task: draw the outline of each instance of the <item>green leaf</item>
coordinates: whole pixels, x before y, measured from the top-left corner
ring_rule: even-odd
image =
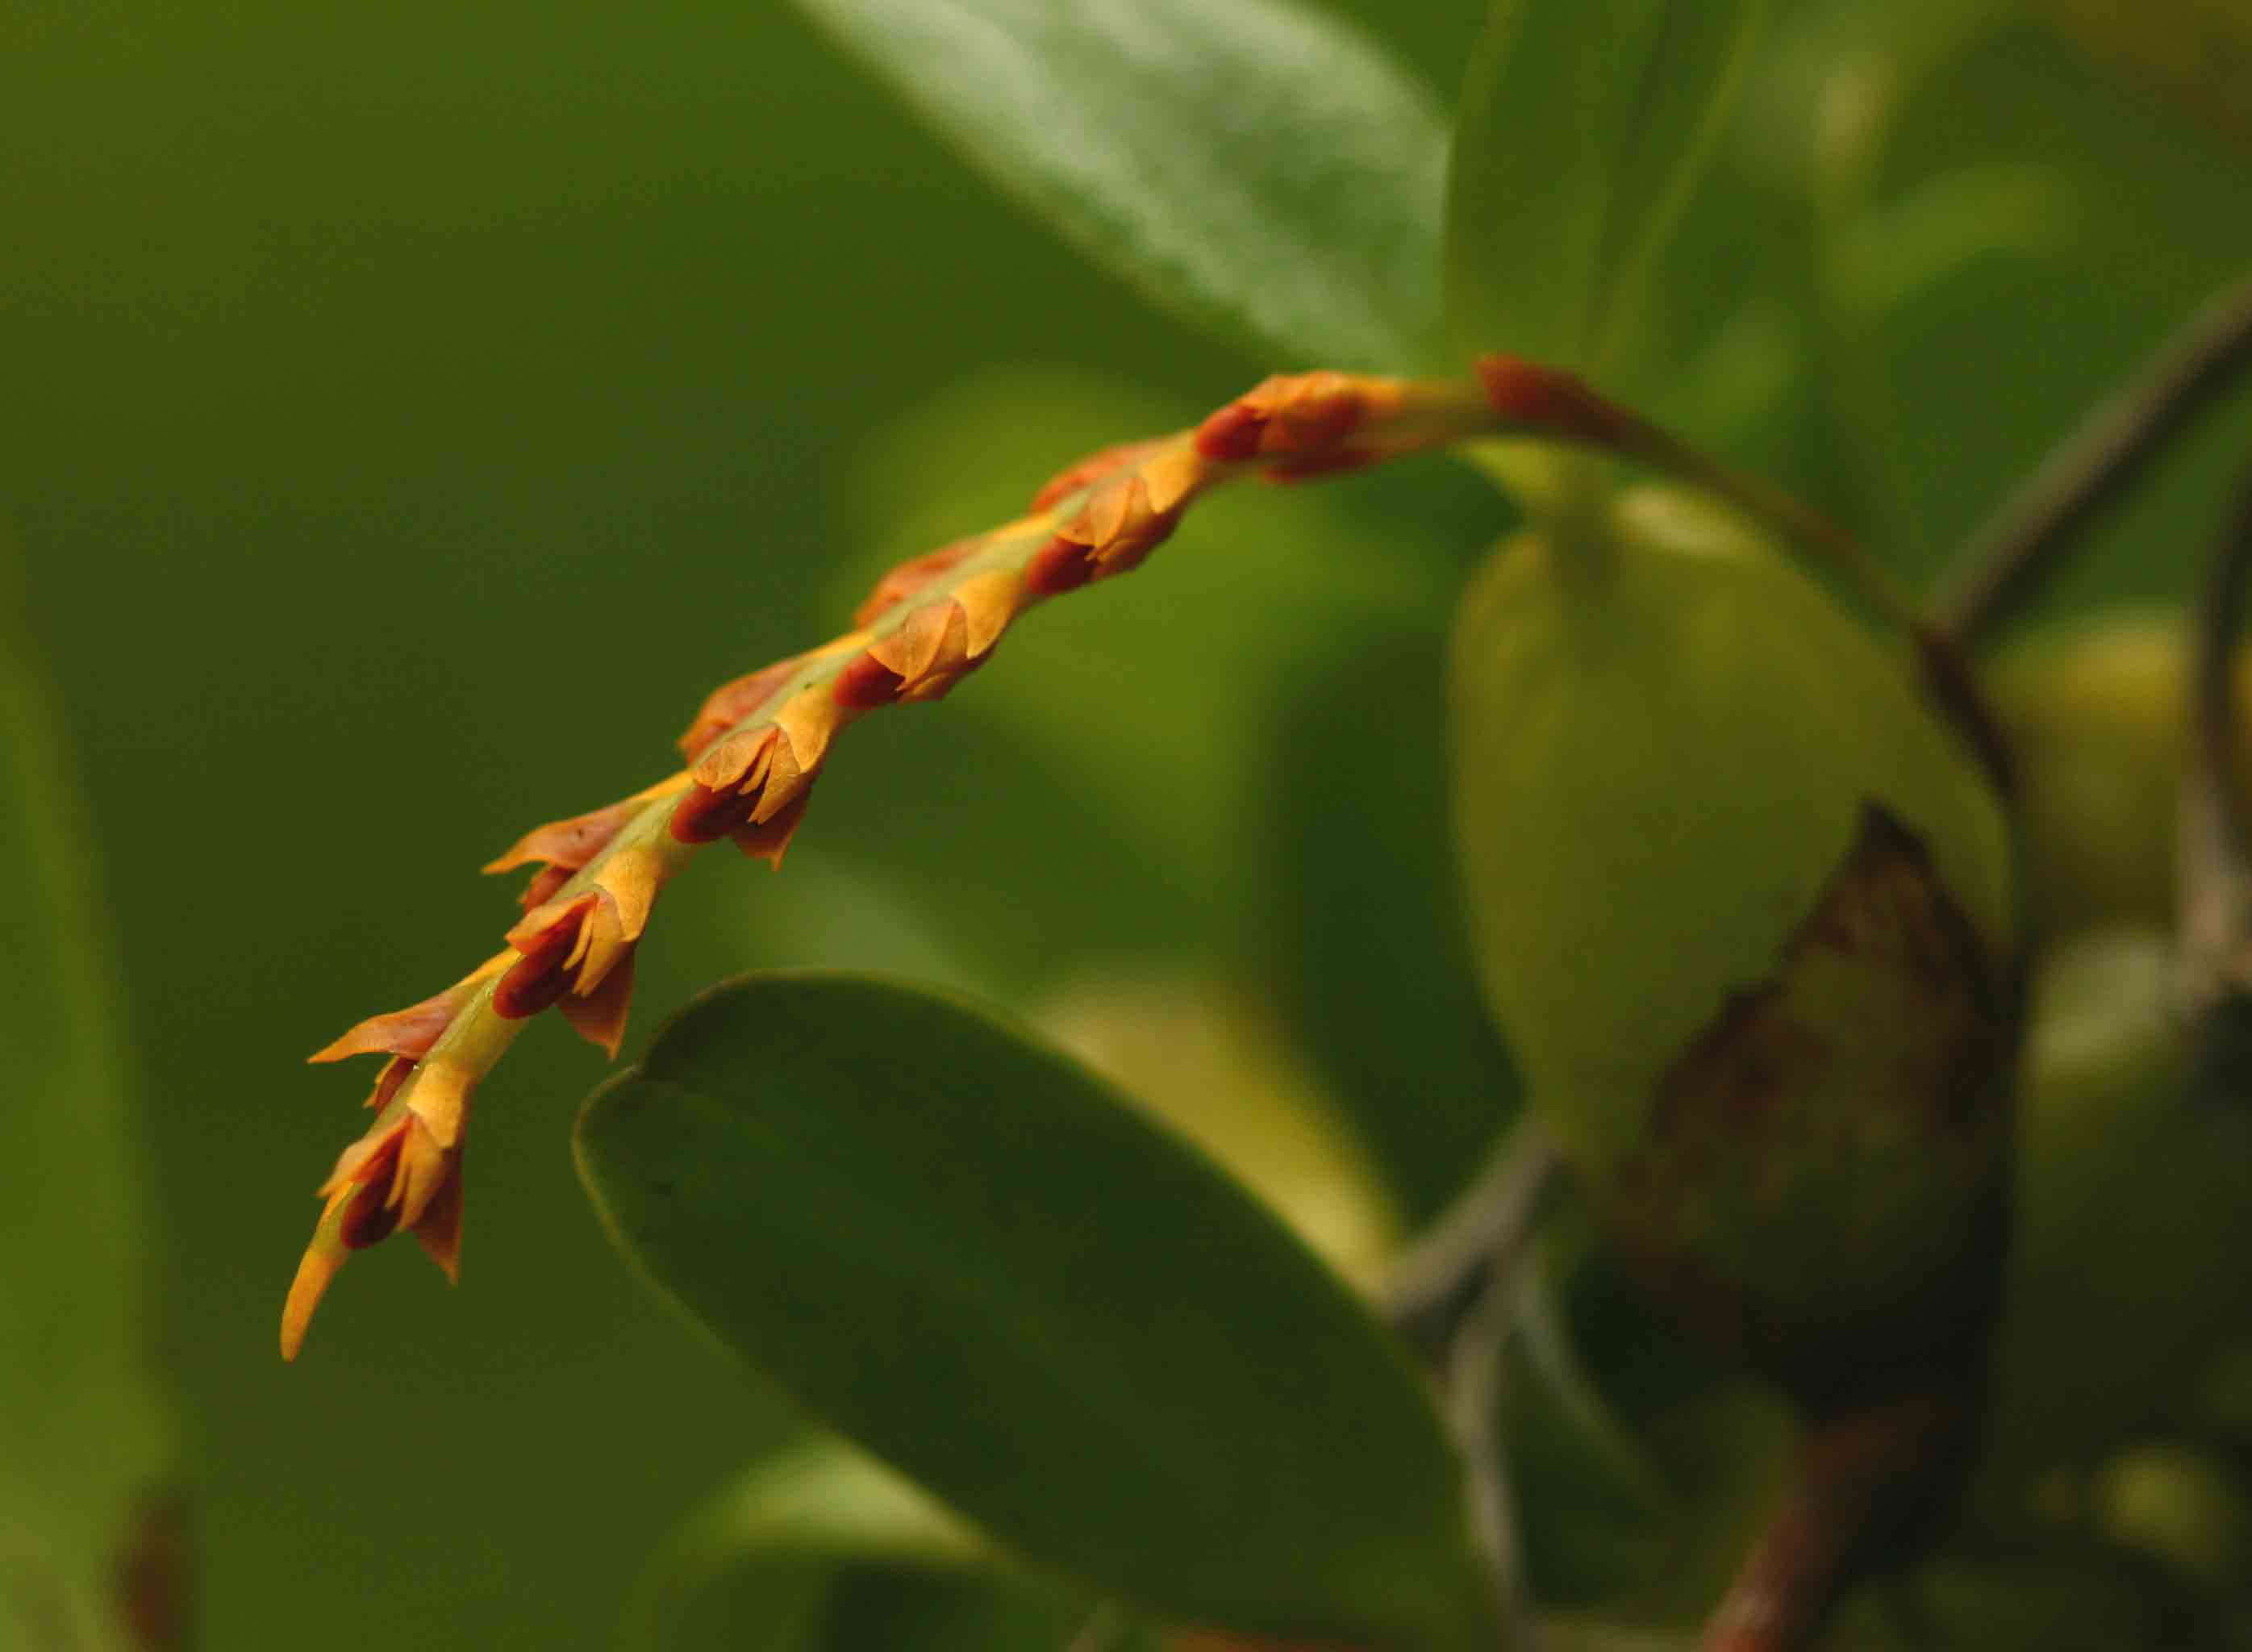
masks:
[[[863,1454],[836,1441],[818,1441],[761,1461],[724,1485],[682,1522],[644,1574],[629,1615],[629,1644],[653,1647],[667,1644],[689,1599],[733,1567],[752,1565],[795,1572],[789,1587],[763,1593],[818,1597],[833,1569],[851,1564],[945,1572],[993,1559],[990,1546],[979,1534],[913,1485]]]
[[[1927,293],[1990,257],[2052,257],[2068,240],[2077,212],[2069,182],[2053,168],[1988,162],[1954,169],[1926,181],[1883,206],[1869,208],[1844,227],[1836,250],[1839,297],[1852,321],[1872,336],[1899,319],[1900,312]]]
[[[9,564],[0,559],[0,911],[6,912],[8,944],[0,949],[0,1050],[6,1052],[8,1085],[0,1097],[0,1204],[8,1212],[8,1244],[0,1249],[0,1644],[112,1649],[163,1642],[135,1635],[135,1622],[163,1621],[177,1609],[167,1580],[173,1547],[170,1419],[153,1378],[141,1178],[131,1129],[102,912],[93,886],[85,828],[45,683],[35,671]]]
[[[1467,351],[1502,349],[1581,369],[1609,368],[1628,340],[1637,291],[1687,206],[1706,168],[1748,59],[1763,7],[1761,0],[1497,0],[1470,61],[1457,123],[1448,201],[1445,259],[1449,330]]]
[[[863,1652],[878,1647],[888,1652],[1067,1652],[1094,1609],[1083,1597],[1047,1579],[896,1570],[857,1570],[838,1580],[817,1640],[804,1643],[801,1652]],[[1150,1652],[1146,1642],[1136,1637],[1117,1652]]]
[[[611,1232],[657,1282],[814,1413],[932,1489],[1022,1554],[1167,1615],[1258,1633],[1368,1639],[1401,1647],[1491,1647],[1498,1640],[1468,1537],[1457,1465],[1417,1379],[1380,1326],[1284,1228],[1202,1156],[1168,1135],[1080,1067],[968,1005],[869,977],[788,975],[738,982],[710,992],[660,1035],[645,1060],[590,1099],[577,1131],[580,1170]]]
[[[2240,0],[2145,0],[2131,5],[2115,0],[2037,0],[2031,10],[2072,41],[2094,65],[2119,80],[2140,100],[2153,93],[2242,153],[2252,153],[2252,102],[2244,94],[2252,79],[2252,14]]]
[[[890,82],[968,158],[1044,215],[1093,259],[1194,320],[1219,323],[1293,362],[1406,371],[1433,357],[1438,331],[1439,210],[1445,153],[1445,119],[1435,97],[1375,45],[1311,7],[1286,0],[801,0],[803,6]]]
[[[1031,1572],[907,1480],[842,1441],[817,1439],[754,1463],[722,1486],[684,1520],[643,1576],[629,1616],[626,1644],[636,1649],[724,1646],[734,1652],[845,1652],[873,1645],[903,1652],[1056,1652],[1095,1612],[1095,1602],[1053,1578]],[[1136,1635],[1117,1649],[1141,1649],[1146,1641]]]

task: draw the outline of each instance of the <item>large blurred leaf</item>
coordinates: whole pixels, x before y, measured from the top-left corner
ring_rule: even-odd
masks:
[[[2252,1298],[2252,1111],[2186,1100],[2192,1052],[2180,1018],[2174,948],[2164,930],[2124,927],[2092,932],[2051,948],[2031,984],[2026,1050],[2021,1071],[2012,1241],[1990,1364],[1996,1417],[1983,1443],[1990,1470],[2022,1478],[2063,1457],[2082,1461],[2166,1424],[2186,1406],[2194,1371],[2205,1356],[2243,1328]],[[1993,1489],[2002,1500],[2019,1489],[2005,1477]]]
[[[722,1487],[683,1521],[651,1565],[636,1593],[628,1643],[652,1648],[665,1644],[691,1598],[730,1569],[756,1567],[763,1597],[761,1644],[788,1648],[805,1639],[831,1575],[839,1567],[858,1565],[947,1572],[994,1558],[982,1537],[915,1487],[864,1454],[836,1442],[817,1441],[754,1464]],[[803,1602],[798,1612],[780,1609],[786,1602]]]
[[[2252,10],[2241,0],[2139,0],[2131,5],[2118,0],[2037,0],[2033,11],[2072,39],[2093,62],[2138,91],[2156,92],[2241,151],[2252,151]]]
[[[1049,1579],[895,1570],[858,1570],[838,1580],[816,1640],[804,1642],[797,1652],[862,1652],[879,1648],[886,1652],[1071,1652],[1074,1638],[1093,1612],[1087,1598]],[[1149,1642],[1136,1633],[1118,1646],[1116,1652],[1151,1652]]]
[[[577,1132],[581,1170],[612,1232],[658,1282],[815,1412],[928,1486],[1021,1551],[1170,1614],[1256,1631],[1371,1637],[1405,1646],[1492,1645],[1451,1454],[1409,1368],[1342,1285],[1224,1175],[1072,1064],[965,1005],[866,977],[806,975],[746,980],[712,992],[660,1035],[646,1060],[591,1098]]]
[[[1679,220],[1700,178],[1750,53],[1762,0],[1497,0],[1470,65],[1456,132],[1447,212],[1445,263],[1449,322],[1458,344],[1470,350],[1504,349],[1575,366],[1602,367],[1619,351],[1632,322],[1636,289]]]
[[[1876,331],[1894,320],[1901,309],[1987,258],[2053,258],[2070,236],[2075,207],[2068,182],[2051,168],[2020,164],[1970,164],[1941,173],[1880,205],[1873,206],[1843,226],[1836,250],[1838,298],[1852,323]]]
[[[0,1249],[0,1645],[91,1649],[169,1645],[178,1626],[170,1419],[153,1381],[140,1171],[131,1133],[101,909],[94,892],[85,829],[43,682],[36,676],[4,544],[0,544],[0,910],[6,913],[7,945],[0,947],[0,1042],[9,1076],[0,1100],[0,1203],[8,1211],[7,1244]]]
[[[754,1464],[720,1488],[683,1521],[644,1576],[625,1637],[629,1649],[724,1647],[730,1652],[856,1652],[871,1646],[909,1652],[1057,1652],[1095,1610],[1090,1598],[1053,1578],[1030,1572],[912,1484],[848,1445],[819,1439]]]
[[[1095,260],[1199,320],[1224,323],[1292,362],[1407,370],[1434,353],[1439,295],[1438,225],[1446,126],[1436,100],[1370,42],[1297,0],[801,0],[801,4],[889,80],[970,159],[1051,219]]]

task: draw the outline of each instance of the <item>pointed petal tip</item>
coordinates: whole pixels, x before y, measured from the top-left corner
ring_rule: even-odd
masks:
[[[440,992],[407,1008],[371,1017],[358,1023],[308,1059],[316,1064],[342,1060],[358,1054],[381,1053],[416,1059],[425,1057],[452,1021],[467,992],[494,966],[490,960],[470,975]]]
[[[602,1050],[609,1060],[616,1059],[625,1034],[633,981],[634,953],[629,946],[617,964],[598,982],[592,993],[566,995],[559,1002],[562,1014],[580,1034]]]
[[[370,1048],[360,1039],[360,1028],[356,1026],[305,1058],[309,1065],[331,1063],[345,1059],[353,1055],[370,1052]]]
[[[302,1348],[315,1312],[330,1283],[349,1254],[329,1237],[326,1218],[302,1258],[286,1299],[280,1322],[279,1344],[282,1359],[293,1363]]]
[[[445,1274],[450,1285],[458,1286],[463,1198],[460,1163],[455,1160],[410,1230],[428,1257]]]

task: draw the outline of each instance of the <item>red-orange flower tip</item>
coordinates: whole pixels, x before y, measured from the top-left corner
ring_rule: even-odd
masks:
[[[457,1278],[462,1200],[460,1128],[466,1090],[449,1072],[434,1072],[428,1081],[435,1093],[386,1107],[368,1133],[346,1149],[321,1190],[327,1202],[290,1287],[281,1320],[280,1346],[283,1359],[293,1359],[302,1346],[317,1304],[351,1252],[379,1243],[402,1225],[413,1232],[450,1279]]]
[[[1315,458],[1337,447],[1364,420],[1375,393],[1394,389],[1387,381],[1361,380],[1332,371],[1272,377],[1206,419],[1194,434],[1195,451],[1208,462],[1241,462],[1255,459]]]
[[[1616,436],[1620,424],[1620,413],[1574,373],[1504,353],[1478,357],[1474,367],[1490,406],[1505,420],[1534,426],[1564,438],[1602,443]]]

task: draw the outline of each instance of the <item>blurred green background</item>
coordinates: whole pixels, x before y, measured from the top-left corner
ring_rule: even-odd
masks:
[[[164,1345],[182,1389],[205,1646],[599,1644],[659,1529],[792,1423],[779,1401],[641,1288],[603,1241],[568,1163],[568,1119],[602,1068],[588,1048],[543,1027],[479,1098],[462,1288],[394,1245],[347,1271],[295,1368],[273,1352],[279,1301],[368,1076],[299,1065],[345,1024],[434,991],[491,950],[514,909],[474,868],[532,824],[613,799],[668,769],[671,738],[712,683],[827,635],[886,561],[997,518],[1080,449],[1185,422],[1275,366],[1175,326],[966,170],[785,4],[326,8],[31,0],[0,10],[0,524],[20,554],[31,632],[56,683],[115,927],[157,1221]],[[636,1037],[711,978],[755,964],[869,963],[957,982],[1023,1004],[1079,972],[1188,968],[1248,981],[1283,1007],[1416,1213],[1439,1200],[1494,1123],[1507,1080],[1448,946],[1437,653],[1452,584],[1507,515],[1482,487],[1438,462],[1322,491],[1220,501],[1139,577],[1039,615],[943,711],[879,719],[849,742],[782,878],[711,857],[674,893],[643,961]],[[1668,268],[1668,321],[1686,358],[1733,350],[1699,433],[1835,507],[1921,573],[2093,396],[2252,252],[2252,168],[2193,122],[2023,21],[1981,44],[1910,108],[1864,241],[1879,293],[1888,248],[1914,250],[1918,186],[1972,160],[2018,182],[1967,212],[1995,244],[1854,323],[1841,361],[1796,316],[1804,226],[1786,182],[1804,164],[1787,52],[1762,64],[1718,195]],[[2252,423],[2238,406],[2110,524],[2055,606],[2177,592]],[[1484,8],[1340,4],[1448,94]]]

